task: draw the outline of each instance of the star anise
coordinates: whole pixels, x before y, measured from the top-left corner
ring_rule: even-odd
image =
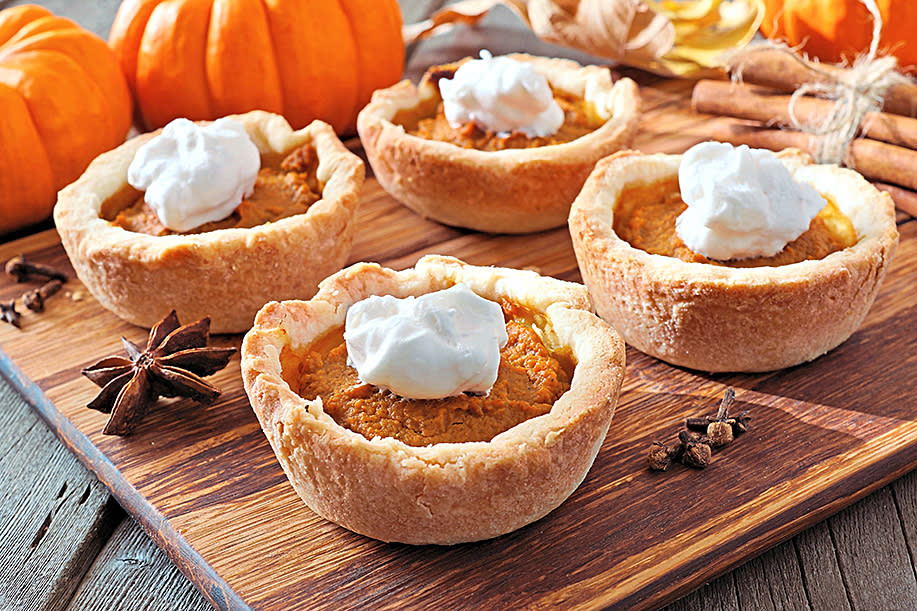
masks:
[[[110,356],[81,371],[85,376],[103,389],[86,407],[112,414],[102,433],[112,435],[129,435],[160,396],[189,398],[202,403],[210,403],[220,394],[220,390],[202,379],[224,368],[237,349],[233,347],[208,347],[210,318],[206,317],[194,323],[181,326],[174,310],[152,328],[144,350],[122,336],[122,343],[129,357]]]

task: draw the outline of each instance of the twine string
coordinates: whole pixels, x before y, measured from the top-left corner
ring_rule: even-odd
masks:
[[[749,48],[745,51],[777,50],[791,57],[813,75],[813,82],[804,83],[792,93],[788,107],[788,114],[794,129],[813,135],[816,143],[814,156],[817,163],[842,164],[849,145],[857,135],[862,122],[867,114],[881,109],[885,92],[892,85],[909,82],[907,78],[897,71],[897,59],[892,56],[877,57],[883,21],[875,0],[861,0],[873,17],[872,39],[867,53],[858,57],[849,68],[841,70],[826,70],[816,62],[811,62],[797,54],[798,49],[790,47],[783,43],[767,41]],[[832,108],[820,122],[812,124],[801,121],[796,114],[796,105],[801,96],[811,95],[835,101]],[[733,66],[733,80],[741,83],[742,65]]]

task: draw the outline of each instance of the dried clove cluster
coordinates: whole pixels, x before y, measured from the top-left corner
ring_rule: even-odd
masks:
[[[750,418],[745,411],[737,416],[730,416],[729,411],[735,401],[735,391],[729,387],[725,392],[716,416],[688,417],[685,422],[685,429],[679,432],[677,441],[672,447],[657,441],[652,444],[648,453],[648,465],[651,470],[665,471],[675,461],[694,468],[704,468],[711,462],[713,450],[724,447],[733,441],[735,437],[745,432]]]
[[[41,285],[24,293],[20,298],[26,308],[37,313],[44,312],[45,300],[59,291],[68,278],[65,273],[53,267],[39,263],[27,261],[24,255],[17,255],[5,263],[5,272],[16,279],[18,283],[36,280],[42,281]],[[0,320],[21,328],[21,314],[16,308],[16,298],[8,302],[0,302]]]

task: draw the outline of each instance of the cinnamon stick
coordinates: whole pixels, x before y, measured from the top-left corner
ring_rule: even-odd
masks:
[[[888,193],[894,201],[897,209],[913,217],[917,217],[917,192],[886,183],[874,182],[873,184],[879,189]]]
[[[791,93],[806,83],[831,84],[833,76],[826,77],[807,67],[812,65],[818,70],[834,76],[845,69],[833,65],[814,62],[791,56],[777,49],[754,49],[745,51],[734,57],[727,69],[731,77],[740,68],[743,82],[759,85]],[[917,116],[917,83],[910,83],[891,85],[885,92],[882,110],[886,112],[911,117]]]
[[[812,154],[815,149],[814,137],[803,132],[769,128],[761,126],[730,122],[723,124],[714,124],[711,136],[713,140],[728,142],[737,146],[743,144],[753,148],[765,148],[774,151],[779,151],[786,148],[797,148]]]
[[[695,85],[692,96],[692,106],[695,112],[728,116],[762,122],[770,126],[792,126],[789,110],[791,96],[779,93],[774,90],[723,81],[709,80],[700,80]],[[871,138],[917,150],[917,119],[884,112],[867,113],[861,125],[861,135]],[[820,98],[802,96],[795,102],[795,113],[798,121],[809,124],[820,124],[832,109],[834,103]]]
[[[870,180],[893,184],[913,190],[917,188],[917,151],[865,138],[857,138],[851,142],[844,160],[845,165],[857,171]],[[731,143],[735,145],[743,144],[757,148],[767,148],[776,151],[791,147],[799,148],[811,154],[815,153],[815,140],[813,136],[799,131],[766,128],[745,124],[730,123],[714,125],[712,137],[717,140]]]

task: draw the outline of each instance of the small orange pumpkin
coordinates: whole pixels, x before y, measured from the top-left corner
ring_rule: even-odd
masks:
[[[200,121],[259,108],[284,115],[294,128],[301,128],[316,118],[328,122],[339,132],[353,132],[358,111],[368,102],[373,90],[393,84],[402,74],[404,53],[398,0],[125,0],[118,10],[108,42],[118,56],[147,129],[159,128],[178,116]]]
[[[77,178],[93,158],[123,142],[130,127],[132,111],[130,94],[118,62],[104,40],[67,19],[55,16],[45,8],[34,5],[23,5],[0,11],[0,233],[41,221],[49,216],[56,200],[56,192]]]
[[[761,25],[761,32],[769,38],[782,40],[793,46],[803,44],[802,49],[811,56],[830,62],[851,61],[868,50],[872,39],[873,19],[866,7],[860,0],[765,0],[766,12]],[[875,0],[884,23],[879,46],[880,52],[886,51],[896,56],[902,69],[912,73],[917,66],[917,3],[912,0]]]

